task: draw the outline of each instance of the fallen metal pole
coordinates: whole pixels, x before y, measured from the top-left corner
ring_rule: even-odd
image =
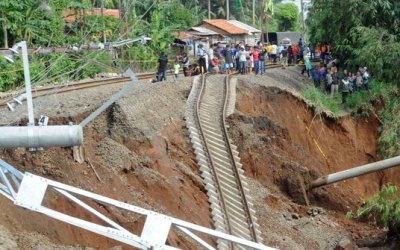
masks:
[[[314,188],[334,183],[348,179],[364,175],[378,171],[398,166],[400,166],[400,156],[395,157],[380,161],[364,165],[339,172],[327,175],[319,178],[313,181],[310,186],[311,189]]]
[[[0,127],[0,148],[13,148],[17,147],[32,148],[65,147],[69,147],[78,146],[82,144],[83,140],[83,133],[81,125],[63,125],[61,126],[38,126],[16,127]]]

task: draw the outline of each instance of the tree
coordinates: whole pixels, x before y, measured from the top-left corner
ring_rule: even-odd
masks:
[[[374,74],[377,79],[389,83],[397,83],[400,76],[400,72],[397,68],[397,59],[400,55],[400,2],[396,0],[357,0],[347,1],[325,0],[313,0],[307,20],[310,41],[314,43],[320,42],[325,43],[330,42],[334,47],[335,56],[345,63],[345,66],[354,68],[357,65],[367,66]]]
[[[298,31],[300,27],[299,18],[299,10],[296,4],[292,3],[280,3],[276,5],[275,10],[275,19],[277,23],[278,27],[278,31]]]
[[[8,35],[11,29],[17,29],[16,24],[20,22],[23,18],[23,16],[20,10],[21,10],[21,5],[22,4],[17,1],[11,0],[4,0],[0,1],[0,20],[2,25],[3,39],[3,44],[5,48],[8,48],[9,44],[9,37]]]

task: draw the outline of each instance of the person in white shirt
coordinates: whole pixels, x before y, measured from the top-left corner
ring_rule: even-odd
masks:
[[[241,46],[239,52],[236,54],[238,54],[239,62],[239,67],[241,75],[246,73],[246,64],[248,53],[245,49],[244,46]]]
[[[204,49],[202,44],[199,44],[197,48],[197,55],[200,69],[201,73],[202,74],[207,72],[207,59],[206,54],[207,56],[206,50]]]
[[[276,44],[274,42],[271,47],[271,53],[270,51],[272,59],[274,63],[276,63],[278,48]]]

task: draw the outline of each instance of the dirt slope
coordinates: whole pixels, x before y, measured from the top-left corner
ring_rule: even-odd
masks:
[[[333,249],[343,247],[353,247],[353,239],[360,245],[370,243],[372,236],[380,236],[383,232],[367,224],[346,221],[343,216],[344,212],[357,206],[360,198],[376,191],[380,182],[392,181],[398,183],[393,174],[377,174],[320,189],[311,194],[311,206],[307,207],[294,202],[289,194],[288,177],[306,172],[317,176],[376,160],[376,131],[378,124],[376,120],[356,121],[349,117],[342,118],[338,121],[314,118],[312,110],[303,102],[281,88],[296,92],[305,82],[294,69],[274,69],[264,77],[239,77],[236,111],[229,119],[231,135],[240,152],[245,170],[250,180],[258,216],[263,231],[265,244],[283,249]],[[80,164],[73,161],[71,149],[53,148],[33,155],[23,149],[1,150],[0,157],[22,171],[27,171],[113,198],[164,213],[212,228],[207,198],[183,120],[183,113],[192,78],[155,84],[142,83],[84,129],[87,162]],[[16,207],[4,198],[0,197],[1,208],[0,219],[1,230],[10,236],[9,248],[28,249],[58,249],[62,247],[108,249],[115,246],[131,249],[124,245]],[[76,96],[70,93],[34,100],[36,114],[50,115],[52,124],[64,124],[70,120],[79,122],[106,98],[123,85],[111,87],[107,86],[93,90],[80,91]],[[89,203],[93,206],[137,233],[143,224],[143,218],[95,203]],[[91,219],[88,215],[57,195],[51,194],[48,200],[49,205],[67,213]],[[195,244],[186,241],[178,232],[169,236],[169,242],[184,249],[199,249]],[[24,118],[1,109],[0,124],[24,124]],[[98,172],[100,180],[94,174],[89,161]],[[314,138],[326,157],[318,150]],[[307,133],[306,126],[310,127],[311,133]],[[42,239],[38,245],[37,237]],[[19,107],[20,115],[23,109]]]

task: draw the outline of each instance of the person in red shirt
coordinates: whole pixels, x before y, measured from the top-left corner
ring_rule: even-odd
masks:
[[[297,64],[297,60],[299,52],[299,50],[298,46],[294,43],[292,45],[293,61],[293,64]]]
[[[252,57],[253,55],[254,67],[255,75],[258,75],[259,71],[259,56],[258,47],[256,46],[254,46],[252,51],[251,52]]]

